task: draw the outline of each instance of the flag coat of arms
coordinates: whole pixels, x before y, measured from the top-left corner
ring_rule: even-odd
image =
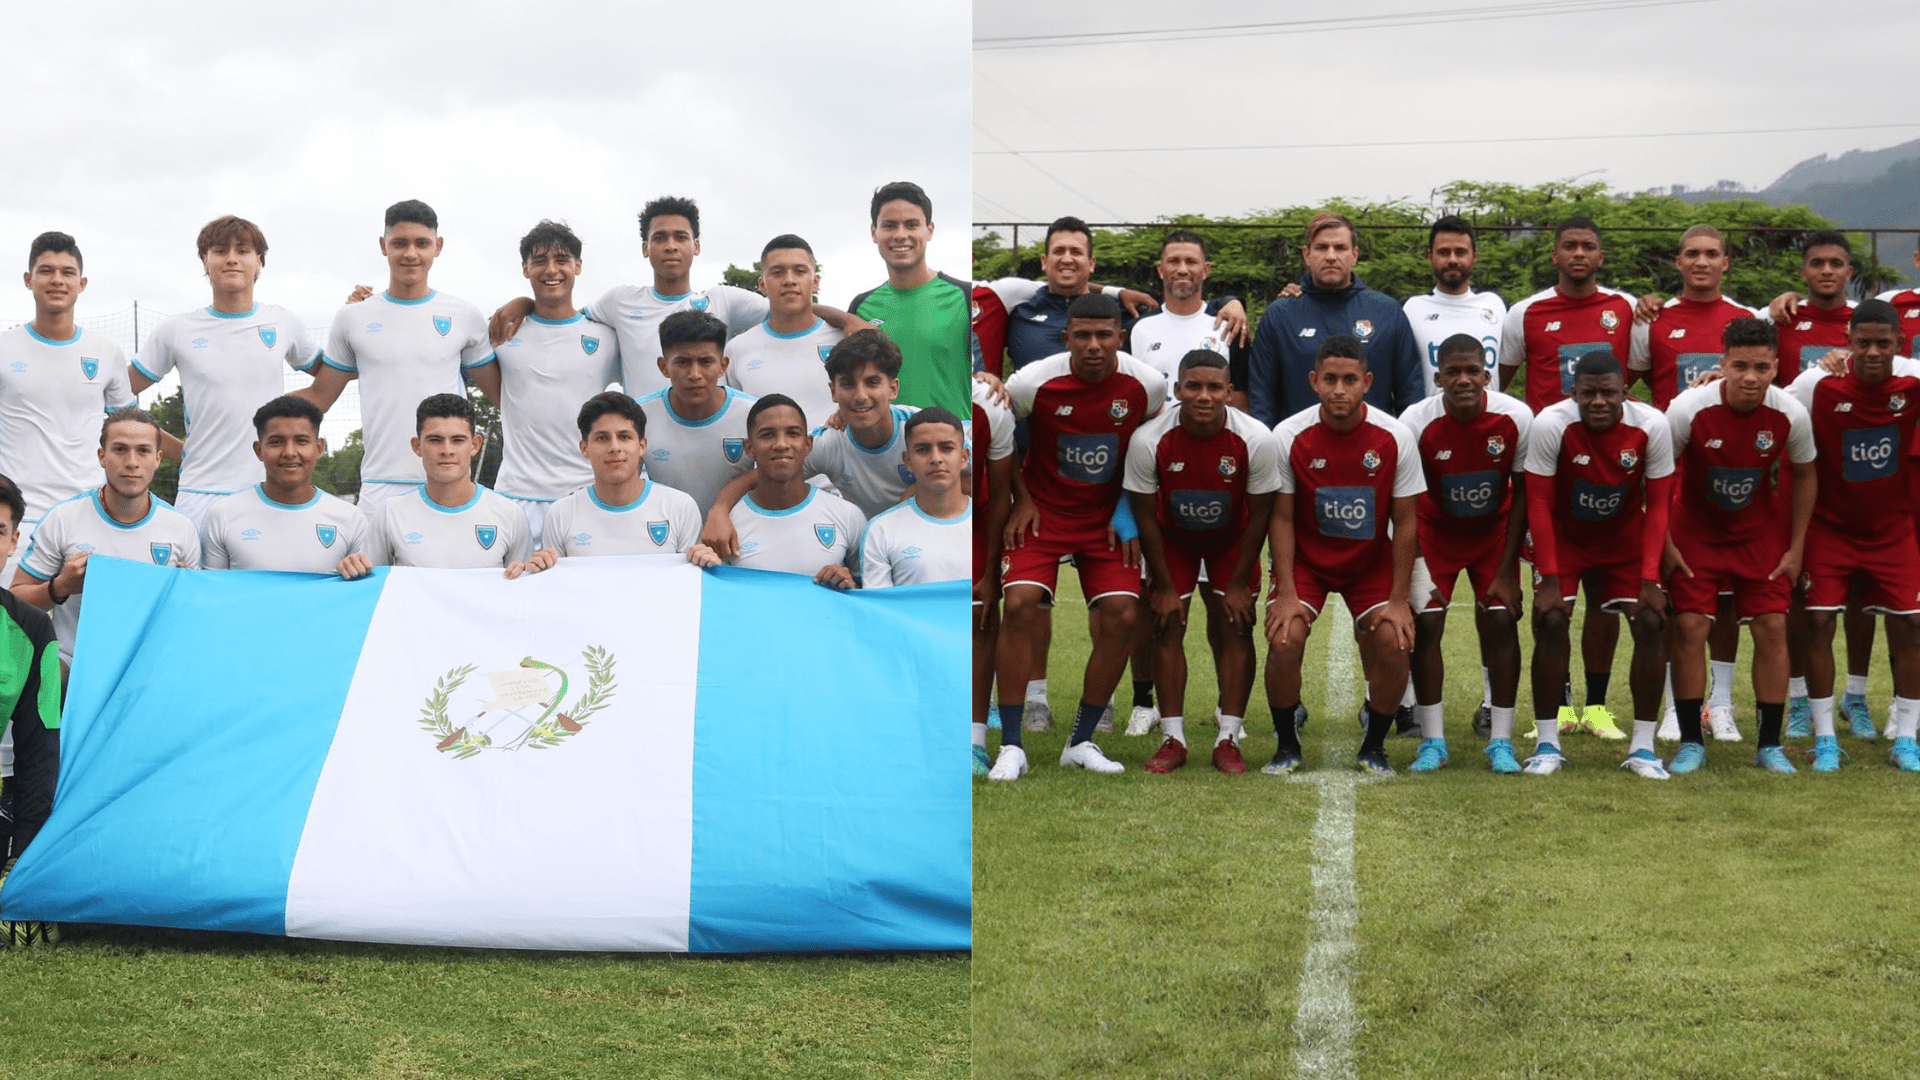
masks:
[[[51,819],[0,891],[0,917],[226,930],[341,940],[521,948],[708,952],[970,948],[970,808],[962,583],[844,594],[799,576],[729,568],[703,572],[673,555],[572,560],[515,582],[489,570],[379,569],[361,582],[311,575],[184,571],[113,559],[92,563],[64,722],[62,775]],[[310,630],[297,662],[261,662],[257,626],[295,616]],[[849,714],[870,718],[886,737],[850,740],[824,736]],[[648,619],[606,597],[647,596]],[[768,636],[769,610],[796,632]]]

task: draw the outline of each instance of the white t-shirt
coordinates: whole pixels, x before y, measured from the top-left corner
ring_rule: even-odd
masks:
[[[193,523],[161,499],[151,496],[147,515],[131,525],[115,521],[105,512],[97,489],[65,500],[48,511],[34,532],[20,567],[37,580],[47,582],[58,574],[70,556],[89,552],[89,566],[95,558],[112,557],[164,566],[198,568],[201,548]],[[54,605],[49,614],[58,639],[61,659],[71,663],[85,586],[82,592]]]
[[[202,566],[208,569],[262,570],[324,574],[334,573],[340,560],[351,554],[368,551],[370,525],[361,509],[317,488],[312,498],[302,504],[284,504],[267,497],[261,484],[222,499],[209,510],[201,532]]]
[[[785,335],[773,331],[765,321],[731,338],[725,351],[729,359],[726,383],[756,398],[777,392],[792,398],[801,406],[809,425],[821,425],[836,409],[824,363],[833,346],[844,338],[841,331],[816,318],[813,326],[799,334]]]
[[[494,487],[499,493],[515,499],[549,502],[591,483],[592,469],[579,450],[577,418],[582,404],[619,380],[620,347],[616,336],[578,312],[571,319],[555,321],[529,315],[513,338],[499,346],[503,456]]]
[[[415,413],[421,400],[438,393],[462,394],[462,370],[480,367],[494,360],[484,315],[471,303],[435,290],[419,300],[395,300],[383,291],[360,303],[343,306],[333,319],[322,363],[358,376],[365,450],[360,472],[365,483],[422,483],[425,477],[423,462],[410,446],[416,430]]]
[[[105,413],[133,403],[123,350],[103,336],[78,328],[72,340],[54,343],[36,333],[30,323],[0,333],[0,472],[19,485],[26,503],[25,522],[38,521],[56,504],[102,484],[104,477],[97,455]]]
[[[252,417],[261,406],[285,393],[282,365],[301,372],[311,372],[320,358],[301,320],[280,306],[256,304],[250,312],[227,314],[208,307],[169,318],[155,328],[131,363],[147,379],[157,382],[174,369],[180,373],[188,432],[179,479],[179,492],[222,495],[242,491],[258,481],[261,465],[250,449],[257,436]]]
[[[817,428],[811,433],[814,442],[805,464],[808,475],[824,475],[843,496],[870,517],[900,503],[914,476],[904,462],[904,423],[919,409],[895,404],[890,406],[893,422],[893,432],[884,444],[874,449],[861,445],[848,430]]]
[[[390,498],[381,505],[379,521],[372,528],[368,553],[375,564],[382,565],[459,569],[474,568],[504,568],[511,563],[526,560],[532,546],[526,516],[516,504],[485,487],[477,485],[473,496],[461,507],[445,507],[429,500],[424,487]]]
[[[1479,340],[1490,379],[1497,384],[1503,326],[1507,313],[1505,302],[1494,292],[1470,292],[1458,295],[1442,293],[1437,288],[1429,293],[1412,296],[1404,302],[1403,308],[1426,366],[1424,377],[1426,394],[1430,397],[1440,393],[1436,378],[1441,343],[1456,334],[1466,334]]]
[[[554,549],[563,557],[682,553],[698,542],[704,519],[690,495],[663,484],[648,480],[639,499],[625,506],[613,506],[601,501],[591,484],[558,500],[549,508],[544,523],[544,539],[541,547]]]
[[[730,335],[740,334],[763,321],[768,313],[768,300],[761,294],[721,283],[708,290],[664,298],[651,286],[615,286],[585,309],[588,318],[613,328],[619,339],[622,368],[622,381],[626,392],[637,399],[668,387],[668,380],[659,370],[658,361],[663,355],[658,334],[660,323],[670,314],[683,310],[707,311],[728,324]]]
[[[955,518],[937,518],[925,512],[915,500],[907,499],[871,518],[862,541],[859,574],[863,588],[872,589],[932,582],[971,579],[972,502]]]
[[[825,565],[842,564],[857,572],[860,541],[868,521],[857,507],[827,491],[809,487],[807,496],[795,506],[779,511],[764,510],[755,503],[750,492],[735,505],[730,515],[738,537],[739,554],[729,559],[731,565],[815,576]]]
[[[1166,310],[1144,317],[1135,324],[1131,332],[1128,351],[1133,357],[1161,371],[1167,377],[1167,395],[1170,400],[1178,377],[1179,364],[1186,354],[1196,349],[1207,349],[1225,358],[1229,356],[1229,344],[1215,327],[1216,316],[1207,313],[1204,308],[1191,315],[1179,315]]]
[[[668,390],[661,390],[638,400],[647,418],[646,438],[648,444],[646,468],[649,477],[691,495],[704,518],[721,489],[733,478],[753,468],[752,459],[746,455],[747,415],[756,399],[726,387],[726,399],[714,414],[701,421],[683,421],[672,411]]]

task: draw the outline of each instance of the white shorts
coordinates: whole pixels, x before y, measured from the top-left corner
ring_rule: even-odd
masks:
[[[173,504],[174,508],[191,520],[197,532],[204,532],[204,525],[206,516],[214,505],[233,493],[226,493],[199,491],[180,491]]]
[[[425,484],[424,480],[417,482],[365,482],[361,486],[357,501],[358,506],[371,522],[377,523],[379,519],[379,508],[388,499],[420,490]]]

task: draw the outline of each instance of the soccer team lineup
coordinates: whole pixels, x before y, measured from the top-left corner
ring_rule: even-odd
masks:
[[[71,665],[91,558],[112,557],[180,568],[298,572],[361,580],[377,566],[500,570],[508,579],[553,570],[570,558],[645,554],[800,575],[842,591],[963,580],[971,555],[970,428],[993,381],[973,381],[966,286],[926,265],[932,203],[919,185],[901,180],[874,190],[868,211],[886,279],[841,310],[814,304],[818,267],[807,239],[783,233],[761,250],[759,290],[692,284],[701,220],[692,198],[650,200],[637,216],[652,283],[615,287],[587,306],[574,299],[583,243],[565,224],[542,220],[521,239],[517,256],[531,293],[484,316],[478,306],[434,289],[429,277],[444,242],[435,210],[413,199],[368,216],[389,270],[384,289],[354,289],[321,342],[289,311],[253,297],[269,253],[263,228],[233,215],[208,221],[195,242],[212,296],[206,307],[161,322],[131,356],[75,318],[88,279],[80,241],[54,230],[33,239],[24,276],[35,317],[0,335],[0,544],[6,556],[4,632],[15,646],[0,705],[11,717],[0,793],[12,840],[0,839],[0,881],[48,818],[58,771],[60,696]],[[365,440],[357,504],[315,487],[323,415],[357,379]],[[498,405],[504,452],[493,488],[473,479],[483,440],[467,385]],[[184,439],[164,430],[135,396],[177,372],[191,422]],[[149,490],[162,458],[180,460],[179,497],[171,506]],[[310,385],[286,392],[287,369],[312,376]]]
[[[1574,214],[1551,227],[1553,285],[1513,303],[1474,288],[1477,230],[1455,214],[1432,220],[1426,239],[1433,291],[1399,300],[1356,279],[1360,229],[1340,214],[1320,213],[1304,224],[1304,273],[1250,322],[1237,297],[1207,297],[1208,241],[1175,227],[1159,243],[1160,299],[1095,281],[1095,230],[1072,216],[1047,226],[1038,281],[1015,277],[975,283],[974,328],[985,369],[1004,373],[1008,410],[987,399],[988,465],[974,480],[983,505],[974,554],[974,772],[992,782],[1016,782],[1033,770],[1025,736],[1055,727],[1049,673],[1080,688],[1058,765],[1116,775],[1114,695],[1130,669],[1133,695],[1124,733],[1156,748],[1139,766],[1156,775],[1187,767],[1197,702],[1216,701],[1206,759],[1219,773],[1285,775],[1302,770],[1302,667],[1310,634],[1352,635],[1364,688],[1356,768],[1375,777],[1439,771],[1471,733],[1493,774],[1553,775],[1569,763],[1562,741],[1577,733],[1623,744],[1621,770],[1639,779],[1676,780],[1710,767],[1830,773],[1863,747],[1883,739],[1891,768],[1920,773],[1920,560],[1915,423],[1920,420],[1920,290],[1850,299],[1856,254],[1844,233],[1809,230],[1799,241],[1801,290],[1741,303],[1722,294],[1730,239],[1702,224],[1670,238],[1680,292],[1636,297],[1606,286],[1604,226]],[[1063,563],[1072,565],[1088,619],[1085,670],[1054,657],[1056,619],[1080,617],[1055,601]],[[1444,702],[1446,634],[1476,636],[1482,700]],[[1258,672],[1276,747],[1263,766],[1242,755]],[[1882,624],[1894,694],[1881,729],[1865,697]],[[1733,694],[1739,649],[1751,649],[1754,742],[1745,746]],[[1616,718],[1607,705],[1614,654],[1627,648],[1631,715]],[[1209,653],[1215,686],[1189,684],[1189,652]],[[1409,760],[1390,761],[1394,734],[1414,746]],[[1524,674],[1532,722],[1516,731]],[[1576,638],[1585,676],[1577,698],[1571,670]],[[1471,606],[1471,621],[1446,627],[1454,605]],[[1836,632],[1843,629],[1846,672],[1836,672]]]

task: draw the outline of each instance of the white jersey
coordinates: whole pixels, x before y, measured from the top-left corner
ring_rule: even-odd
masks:
[[[793,507],[776,511],[764,510],[755,503],[750,492],[735,505],[730,516],[738,537],[739,554],[728,560],[732,565],[813,576],[828,565],[841,564],[858,571],[859,543],[868,522],[864,514],[849,502],[823,490],[809,487],[806,497]]]
[[[727,343],[727,384],[756,398],[777,392],[792,398],[801,406],[809,425],[821,425],[836,409],[824,364],[833,346],[844,338],[842,332],[817,319],[808,330],[790,335],[774,332],[765,321],[739,334]]]
[[[895,404],[888,406],[892,414],[893,429],[889,439],[879,447],[869,448],[859,443],[849,430],[817,428],[811,433],[814,442],[805,464],[807,474],[825,476],[842,495],[869,516],[876,515],[900,502],[915,478],[904,462],[904,423],[919,409]]]
[[[462,394],[462,370],[484,366],[496,358],[488,339],[487,319],[470,303],[435,290],[419,300],[395,300],[383,291],[360,303],[343,306],[334,317],[321,362],[358,376],[365,450],[360,469],[364,483],[421,483],[425,477],[423,462],[409,444],[416,431],[415,412],[421,400],[438,393]]]
[[[728,324],[730,336],[740,334],[765,320],[769,309],[767,299],[758,293],[723,284],[702,292],[691,292],[672,297],[662,296],[651,286],[616,286],[586,308],[587,318],[613,328],[619,339],[624,390],[636,399],[666,388],[669,382],[657,365],[663,354],[658,334],[660,323],[671,313],[684,310],[706,311]]]
[[[282,365],[300,372],[312,372],[320,357],[301,320],[282,307],[256,304],[249,312],[228,314],[209,307],[166,319],[151,333],[132,361],[133,368],[155,383],[174,370],[179,371],[187,424],[187,436],[179,478],[180,493],[226,495],[246,489],[258,480],[262,470],[250,447],[257,437],[252,418],[260,406],[286,393]]]
[[[151,496],[147,515],[130,526],[114,520],[106,513],[97,489],[65,500],[49,510],[36,528],[20,567],[37,580],[47,582],[58,574],[69,557],[88,552],[90,559],[109,557],[166,566],[197,568],[200,563],[200,545],[192,522],[161,499]],[[85,586],[82,592],[54,605],[49,614],[58,639],[61,660],[71,663]]]
[[[37,334],[30,323],[0,333],[0,472],[18,484],[26,503],[25,521],[38,521],[56,504],[100,485],[104,479],[97,452],[105,413],[133,403],[124,352],[107,338],[79,327],[69,341],[53,342]]]
[[[747,414],[756,399],[726,387],[726,399],[714,414],[701,421],[682,421],[671,408],[668,389],[638,399],[647,420],[646,439],[648,445],[646,467],[649,477],[691,495],[703,516],[709,511],[721,489],[733,478],[754,468],[745,451],[747,436]]]
[[[202,567],[209,569],[261,570],[321,574],[335,574],[339,561],[349,555],[368,551],[370,527],[361,509],[317,488],[311,499],[299,504],[280,503],[269,498],[260,484],[248,489],[226,497],[209,510],[201,531]]]
[[[556,501],[547,511],[542,548],[554,549],[564,557],[683,553],[699,541],[704,520],[693,499],[685,493],[661,483],[648,480],[638,500],[619,507],[602,502],[591,484]]]
[[[1465,334],[1479,340],[1490,380],[1497,385],[1503,327],[1507,314],[1506,303],[1496,293],[1471,291],[1458,295],[1443,293],[1436,288],[1429,293],[1412,296],[1404,302],[1403,308],[1426,366],[1424,377],[1426,395],[1431,397],[1440,393],[1436,380],[1441,343],[1456,334]]]
[[[578,312],[568,320],[551,320],[529,315],[515,336],[499,347],[503,456],[494,487],[499,493],[520,500],[550,502],[591,482],[591,468],[579,450],[577,418],[583,403],[619,380],[620,345],[616,336]]]
[[[372,527],[368,552],[374,564],[455,569],[504,567],[527,558],[532,546],[527,519],[517,505],[485,487],[477,485],[473,496],[461,507],[445,507],[429,500],[424,487],[389,499],[381,505],[379,521]]]
[[[915,500],[908,499],[872,517],[861,543],[861,560],[858,570],[863,589],[873,589],[933,582],[971,579],[972,502],[955,518],[937,518],[925,512]]]
[[[1203,307],[1193,315],[1179,315],[1166,310],[1142,318],[1133,326],[1128,342],[1128,352],[1135,358],[1162,372],[1166,376],[1169,399],[1177,382],[1179,364],[1186,354],[1197,349],[1207,349],[1225,358],[1229,356],[1229,344],[1215,325],[1216,316],[1207,313]]]

